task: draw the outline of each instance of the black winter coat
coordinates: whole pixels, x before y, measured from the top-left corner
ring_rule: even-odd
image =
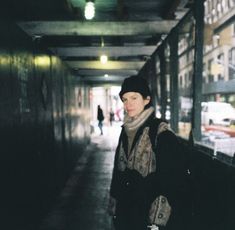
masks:
[[[148,129],[148,136],[143,146],[143,151],[147,151],[151,142],[152,144],[151,150],[154,150],[154,159],[148,164],[155,164],[155,168],[151,172],[141,173],[142,165],[136,171],[136,167],[129,167],[127,162],[133,159],[129,159],[131,155],[127,156],[127,136],[123,127],[119,140],[119,144],[116,150],[113,174],[111,185],[110,195],[117,200],[116,215],[116,229],[125,230],[145,230],[148,223],[148,215],[151,204],[157,196],[164,195],[168,200],[172,208],[172,212],[169,220],[167,226],[162,229],[185,229],[183,211],[184,207],[182,203],[184,195],[182,189],[184,187],[185,175],[186,174],[179,143],[175,134],[171,130],[166,130],[162,132],[156,137],[158,127],[162,120],[155,118],[153,113],[138,130],[135,137],[131,148],[135,155],[138,151],[138,147],[146,132]],[[123,164],[123,156],[120,157],[121,148],[123,149],[126,156],[126,163]],[[147,141],[149,137],[150,142]],[[156,138],[156,145],[154,142]]]

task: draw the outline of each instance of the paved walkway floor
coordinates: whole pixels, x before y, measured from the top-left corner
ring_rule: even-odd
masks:
[[[113,166],[114,154],[120,132],[120,123],[116,123],[111,127],[104,127],[104,135],[100,136],[99,134],[99,130],[96,129],[91,138],[91,143],[78,161],[72,175],[68,181],[66,186],[59,197],[56,204],[43,221],[40,227],[40,230],[112,230],[112,224],[111,219],[107,213],[108,198]]]

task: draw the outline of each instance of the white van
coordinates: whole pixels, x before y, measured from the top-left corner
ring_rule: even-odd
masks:
[[[231,121],[235,119],[235,110],[232,106],[231,104],[223,102],[215,102],[212,101],[208,102],[202,102],[201,121],[202,124],[205,125],[218,125],[229,126]]]

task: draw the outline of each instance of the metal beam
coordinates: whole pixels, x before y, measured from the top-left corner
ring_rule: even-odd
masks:
[[[176,20],[165,20],[165,21],[131,22],[111,22],[107,21],[101,22],[89,22],[67,21],[39,21],[23,22],[19,22],[18,25],[27,33],[32,36],[63,36],[61,35],[72,36],[76,35],[79,36],[132,36],[141,35],[139,36],[148,35],[165,34],[169,33],[172,28],[176,26],[177,22]]]
[[[104,76],[105,74],[122,77],[127,77],[129,76],[138,74],[138,71],[136,70],[109,70],[93,69],[79,69],[76,71],[76,75],[87,76]]]
[[[82,77],[83,80],[88,81],[99,81],[104,82],[109,81],[122,82],[124,80],[125,76],[124,77],[108,75],[110,76],[106,77],[103,75],[99,76],[101,75],[96,75],[98,76],[88,76]]]
[[[131,61],[133,62],[127,61],[109,61],[105,64],[103,64],[99,61],[64,61],[66,64],[72,68],[77,69],[96,69],[111,70],[115,69],[124,70],[137,70],[141,69],[145,62],[143,61]]]
[[[106,47],[53,47],[49,48],[52,52],[59,56],[66,57],[96,57],[105,54],[109,57],[113,57],[116,56],[120,57],[121,56],[126,57],[124,56],[129,56],[148,55],[146,56],[152,55],[156,48],[156,46],[108,46]]]

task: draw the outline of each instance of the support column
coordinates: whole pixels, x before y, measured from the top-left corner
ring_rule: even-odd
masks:
[[[178,35],[178,31],[176,28],[171,35],[169,43],[170,45],[170,99],[171,117],[170,124],[172,129],[177,133],[178,133],[179,111],[179,102],[178,83],[178,65],[179,67],[178,58],[178,44],[179,40]]]
[[[167,102],[167,97],[166,80],[166,61],[164,51],[166,46],[162,45],[159,50],[160,66],[160,80],[161,96],[160,100],[161,110],[161,118],[164,119],[165,119],[165,115]]]
[[[203,51],[204,29],[204,1],[195,1],[195,8],[194,15],[196,23],[195,26],[195,46],[194,67],[194,73],[192,81],[193,87],[193,98],[192,119],[192,133],[193,137],[196,141],[200,141],[201,139],[201,110],[202,88],[202,83],[203,61]]]
[[[158,103],[157,98],[157,83],[156,68],[156,57],[154,54],[151,58],[150,66],[151,70],[151,82],[152,98],[153,96],[152,100],[154,107],[155,109],[157,104]]]
[[[156,102],[156,69],[155,56],[153,56],[148,60],[147,65],[147,72],[146,70],[147,74],[147,78],[150,85],[150,89],[152,94],[151,97],[152,95],[152,100],[154,108],[155,108]]]

